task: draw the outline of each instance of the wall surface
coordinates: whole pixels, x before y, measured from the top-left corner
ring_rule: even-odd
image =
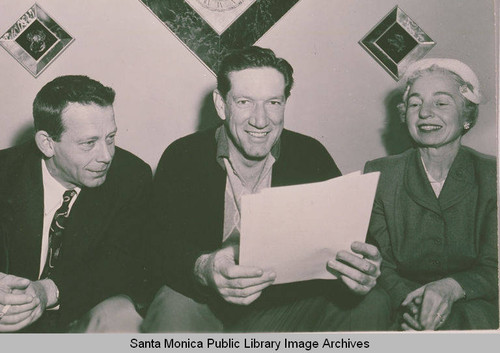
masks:
[[[256,43],[271,48],[280,56],[287,58],[294,67],[296,84],[287,106],[286,127],[315,137],[325,145],[344,173],[360,169],[367,160],[399,152],[407,145],[394,114],[396,82],[359,46],[358,41],[397,4],[437,43],[426,57],[450,57],[463,60],[477,72],[488,101],[481,107],[478,124],[464,139],[464,143],[484,153],[496,155],[496,110],[494,5],[492,0],[463,1],[457,0],[301,0]],[[215,78],[139,0],[37,0],[38,4],[76,39],[36,80],[4,50],[0,48],[0,148],[10,147],[23,140],[29,135],[32,122],[31,107],[34,96],[43,85],[57,76],[67,74],[85,74],[115,88],[117,95],[115,110],[119,129],[118,144],[136,154],[155,167],[164,148],[178,138],[211,124],[214,112],[210,94],[215,86]],[[30,0],[2,0],[0,15],[0,33],[4,33],[34,2]]]

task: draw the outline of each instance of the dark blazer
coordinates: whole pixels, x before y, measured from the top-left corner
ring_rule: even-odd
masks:
[[[146,207],[152,179],[151,169],[147,164],[127,151],[117,148],[105,182],[97,188],[83,188],[73,206],[66,226],[60,262],[51,277],[59,289],[60,299],[58,326],[61,330],[66,324],[79,317],[101,301],[111,296],[122,293],[134,295],[133,288],[137,288],[137,281],[142,279],[141,231],[144,222],[143,211]],[[0,271],[33,280],[38,279],[43,223],[43,190],[41,166],[41,154],[33,141],[23,145],[0,151]]]
[[[383,256],[382,273],[378,281],[388,291],[396,310],[409,292],[427,283],[448,277],[455,279],[464,289],[467,299],[481,299],[498,301],[497,217],[496,164],[494,158],[487,158],[468,148],[461,147],[452,165],[439,198],[436,198],[425,173],[418,151],[411,149],[400,155],[388,157],[369,162],[365,165],[365,172],[381,171],[377,192],[369,228],[368,241],[377,244]]]
[[[226,180],[226,173],[216,161],[217,146],[215,138],[215,128],[187,136],[172,143],[166,150],[160,160],[154,181],[155,195],[153,205],[155,212],[158,229],[152,248],[158,252],[150,258],[156,261],[150,266],[156,270],[156,278],[160,284],[167,284],[183,294],[201,301],[205,300],[207,293],[200,291],[193,274],[196,259],[203,254],[210,253],[221,248],[224,218],[224,200]],[[293,185],[325,180],[341,174],[328,152],[317,140],[294,132],[284,130],[281,135],[280,154],[272,169],[272,186]]]

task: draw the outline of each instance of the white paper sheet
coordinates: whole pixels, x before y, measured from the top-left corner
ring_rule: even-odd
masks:
[[[379,176],[378,172],[361,175],[359,171],[344,176],[317,183],[264,189],[260,193],[242,196],[242,206],[239,265],[256,266],[266,270],[273,270],[277,275],[275,284],[315,279],[336,279],[334,275],[327,270],[327,261],[335,257],[336,253],[341,250],[350,250],[350,246],[353,241],[364,241],[367,230]]]

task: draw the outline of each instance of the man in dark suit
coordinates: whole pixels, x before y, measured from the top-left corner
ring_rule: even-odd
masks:
[[[110,297],[117,296],[110,307],[134,306],[127,295],[133,295],[143,277],[143,270],[140,232],[145,221],[143,211],[146,205],[152,177],[150,167],[136,156],[115,146],[116,127],[113,108],[115,91],[85,76],[61,76],[46,84],[37,95],[33,104],[33,113],[36,132],[34,140],[19,146],[0,151],[0,314],[0,332],[10,332],[22,330],[26,332],[58,332],[67,330],[70,323],[74,323],[96,305]]]
[[[293,69],[286,60],[276,57],[270,49],[251,47],[228,55],[220,65],[217,88],[213,94],[216,111],[224,123],[220,127],[190,135],[176,141],[167,148],[159,163],[155,179],[155,198],[153,210],[159,229],[153,248],[157,251],[156,261],[151,267],[156,269],[156,278],[170,287],[162,287],[154,300],[142,325],[143,331],[304,331],[384,329],[384,324],[376,314],[357,309],[371,307],[362,297],[373,289],[380,271],[381,257],[376,247],[360,242],[353,242],[351,251],[341,251],[324,266],[339,274],[342,281],[312,281],[272,286],[276,274],[256,267],[238,266],[241,196],[269,187],[316,182],[339,176],[340,172],[325,148],[313,138],[283,129],[285,106],[293,84]]]

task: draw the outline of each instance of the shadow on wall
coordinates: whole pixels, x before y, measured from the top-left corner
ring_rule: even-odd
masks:
[[[387,155],[393,155],[401,153],[414,145],[405,123],[401,123],[400,114],[397,106],[402,100],[402,93],[398,88],[389,93],[384,102],[386,110],[386,118],[385,127],[382,134],[382,142],[386,150]]]
[[[14,146],[19,145],[30,140],[34,138],[34,136],[35,132],[33,124],[30,122],[21,128],[11,141],[10,146]]]
[[[203,99],[198,119],[197,131],[201,131],[213,127],[217,126],[221,124],[221,119],[219,118],[214,105],[212,95],[212,90],[205,95]]]

